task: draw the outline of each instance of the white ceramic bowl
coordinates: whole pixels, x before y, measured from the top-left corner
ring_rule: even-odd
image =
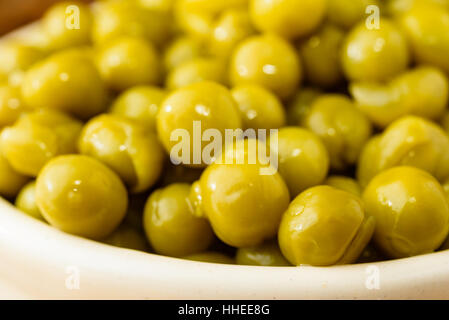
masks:
[[[393,261],[371,264],[353,265],[321,268],[311,267],[254,267],[212,264],[181,260],[114,247],[69,235],[25,215],[0,198],[0,298],[63,299],[449,299],[449,251]]]

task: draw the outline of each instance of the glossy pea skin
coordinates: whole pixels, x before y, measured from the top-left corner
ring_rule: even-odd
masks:
[[[358,197],[346,192],[327,186],[318,186],[306,190],[293,200],[282,218],[278,236],[280,249],[289,262],[295,265],[327,266],[337,264],[354,263],[370,240],[374,230],[374,219],[366,216],[362,200]]]
[[[216,252],[202,252],[204,253],[200,253],[187,256],[183,257],[183,259],[200,262],[212,263],[217,264],[234,264],[236,263],[234,259],[222,253]]]
[[[283,104],[276,95],[261,86],[248,84],[246,85],[240,85],[232,88],[231,93],[238,106],[243,122],[244,128],[261,129],[276,129],[284,126],[286,122],[286,113]]]
[[[69,113],[81,119],[87,119],[105,110],[107,106],[108,94],[104,83],[92,60],[87,56],[83,50],[77,50],[73,49],[57,53],[36,64],[26,72],[22,85],[22,93],[25,103],[29,106],[36,109],[43,108],[57,110]]]
[[[199,150],[194,149],[194,128],[194,121],[201,121],[201,135],[208,129],[218,129],[224,138],[225,129],[236,129],[242,127],[242,121],[235,101],[227,88],[216,83],[210,82],[200,82],[176,90],[165,99],[157,116],[157,130],[159,138],[172,159],[178,164],[180,163],[195,167],[205,167],[206,165],[201,156],[203,149],[208,143],[203,141],[201,145],[201,153],[195,153]],[[184,139],[190,139],[188,152],[183,152],[173,148],[187,143]],[[172,134],[180,131],[182,129],[182,134],[175,137],[175,142],[171,138]],[[194,156],[199,157],[199,161],[195,161]],[[188,133],[188,137],[184,137],[185,133]],[[203,94],[207,91],[207,95]]]
[[[370,180],[379,173],[387,169],[398,166],[409,166],[416,167],[428,172],[434,176],[440,181],[444,181],[449,175],[449,138],[445,132],[437,125],[425,119],[414,116],[406,116],[394,122],[373,142],[368,144],[363,151],[358,164],[358,178],[363,188]]]
[[[234,160],[230,162],[217,162],[206,168],[199,181],[193,184],[190,198],[196,209],[196,213],[208,218],[216,235],[225,243],[231,246],[240,248],[254,246],[274,237],[277,231],[281,216],[287,207],[289,200],[289,193],[286,184],[277,172],[269,172],[272,174],[261,174],[262,165],[258,163],[251,164],[246,158],[250,152],[255,152],[255,149],[242,149],[242,147],[248,148],[251,144],[241,144],[235,149],[227,149],[222,160]],[[238,159],[242,159],[246,161],[238,162]]]
[[[233,50],[241,41],[255,33],[255,31],[251,23],[247,10],[241,9],[231,9],[222,13],[214,24],[209,37],[208,46],[210,53],[215,56],[225,58],[229,58],[229,57]]]
[[[241,248],[237,250],[236,259],[236,263],[240,265],[267,266],[277,267],[288,266],[292,266],[283,256],[276,242],[268,242],[258,246],[245,248]]]
[[[359,109],[375,124],[380,128],[384,128],[394,121],[408,114],[412,114],[430,119],[437,119],[441,117],[447,105],[449,98],[449,84],[447,76],[437,68],[426,66],[421,66],[406,72],[394,78],[386,84],[367,82],[355,82],[350,85],[350,91],[356,102]]]
[[[340,50],[344,39],[345,33],[339,28],[329,24],[327,24],[299,44],[299,52],[301,56],[306,80],[311,84],[323,88],[331,88],[340,84],[343,79],[343,75],[340,63]]]
[[[409,51],[405,36],[401,31],[394,23],[384,17],[381,21],[379,29],[368,29],[364,22],[357,25],[351,30],[343,44],[342,49],[341,61],[346,78],[352,81],[384,81],[404,71],[410,63]]]
[[[44,52],[39,48],[28,45],[23,44],[17,41],[3,41],[0,45],[0,61],[2,62],[0,65],[0,78],[2,77],[7,78],[12,72],[19,71],[25,71],[33,65],[44,57]]]
[[[1,154],[0,155],[0,195],[6,198],[14,198],[27,183],[29,181],[29,177],[19,173],[15,170],[13,168],[9,163],[7,159]]]
[[[170,37],[172,30],[171,19],[168,13],[151,9],[145,8],[136,1],[105,1],[98,4],[94,11],[94,21],[92,29],[92,35],[94,43],[101,45],[120,37],[140,37],[144,38],[155,45],[159,47],[164,45]]]
[[[303,123],[304,119],[310,110],[313,103],[322,93],[319,89],[314,88],[310,87],[306,87],[299,90],[289,102],[287,108],[287,121],[288,125],[293,126],[298,126]]]
[[[318,136],[311,132],[305,129],[297,127],[284,127],[279,130],[277,134],[270,136],[270,140],[278,138],[279,172],[288,186],[291,196],[294,197],[303,191],[311,187],[322,183],[326,177],[329,169],[329,156],[325,146]]]
[[[121,222],[126,213],[128,197],[125,187],[118,176],[110,169],[95,159],[81,155],[69,155],[58,157],[49,162],[41,171],[36,181],[36,202],[45,219],[53,226],[65,232],[92,239],[100,239],[104,238],[113,232]]]
[[[36,184],[34,180],[25,185],[20,191],[16,198],[15,202],[15,206],[23,212],[32,217],[39,220],[44,221],[45,220],[36,204],[36,199],[35,194]]]
[[[164,157],[163,149],[154,133],[146,129],[138,123],[128,119],[109,114],[103,114],[92,119],[85,125],[78,141],[78,148],[81,153],[95,158],[112,168],[122,179],[133,194],[145,191],[155,184],[162,172]]]
[[[380,7],[380,1],[376,0],[328,0],[328,8],[327,17],[330,22],[336,25],[345,29],[349,29],[359,22],[367,18],[369,16],[366,12],[368,6],[375,6]]]
[[[158,53],[152,44],[142,38],[134,37],[122,37],[111,41],[106,44],[100,49],[96,60],[101,75],[108,86],[113,89],[119,91],[125,90],[138,85],[154,85],[159,83],[161,76],[161,62]]]
[[[202,43],[198,40],[192,37],[188,36],[180,36],[171,42],[165,50],[163,56],[163,61],[165,69],[169,71],[182,64],[185,62],[192,60],[201,56],[204,50]]]
[[[368,214],[375,217],[377,224],[373,239],[377,246],[391,258],[400,258],[429,253],[437,249],[448,235],[449,229],[449,208],[444,191],[438,181],[425,171],[411,167],[397,167],[380,173],[372,180],[365,190],[363,196]]]
[[[148,199],[144,211],[143,224],[148,239],[152,247],[157,253],[170,256],[179,257],[199,253],[206,250],[212,243],[214,239],[214,235],[209,223],[206,219],[195,216],[188,199],[190,190],[190,184],[175,184],[159,189],[153,192]]]
[[[9,85],[0,85],[0,128],[11,125],[19,118],[22,113],[30,110],[23,101],[21,93],[20,87],[17,87]]]
[[[364,145],[371,135],[372,131],[371,123],[368,120],[355,106],[349,98],[340,94],[327,94],[321,96],[315,100],[309,112],[303,121],[303,125],[321,138],[329,152],[331,167],[337,170],[341,170],[346,168],[351,165],[355,164]]]
[[[226,66],[224,62],[218,59],[201,57],[199,58],[195,58],[176,67],[167,75],[166,82],[166,86],[169,90],[173,90],[181,88],[191,84],[206,81],[210,81],[223,84],[226,84],[227,80],[226,73]]]
[[[241,42],[236,48],[231,58],[229,69],[230,75],[230,81],[233,86],[244,84],[258,84],[273,92],[282,99],[286,99],[292,96],[300,84],[302,79],[302,69],[300,59],[293,46],[284,39],[272,34],[264,34],[250,37]]]
[[[327,178],[324,183],[326,185],[345,191],[360,197],[362,193],[362,189],[360,185],[355,179],[348,177],[344,176],[332,175]]]
[[[49,42],[49,48],[52,50],[59,50],[71,47],[85,45],[89,44],[91,41],[91,34],[93,19],[90,9],[87,5],[76,1],[67,1],[65,2],[57,3],[47,10],[42,19],[42,25],[43,31]]]
[[[50,160],[58,155],[76,153],[76,142],[83,126],[81,122],[63,113],[52,110],[47,110],[43,109],[28,113],[22,116],[11,126],[4,128],[0,135],[0,142],[3,154],[10,164],[17,172],[34,177],[38,174],[42,167]]]
[[[321,22],[324,18],[327,8],[327,2],[324,0],[251,0],[249,10],[253,24],[255,25],[257,29],[263,32],[272,32],[289,39],[300,37],[312,32]]]
[[[449,13],[448,9],[431,3],[418,3],[398,18],[399,23],[404,32],[411,47],[415,61],[419,63],[430,64],[435,66],[446,72],[449,72],[449,63],[446,58],[449,53]]]
[[[140,123],[142,125],[147,129],[156,132],[156,116],[164,99],[167,95],[167,92],[162,88],[151,86],[136,86],[125,91],[120,94],[113,103],[109,111],[112,114],[128,118]]]

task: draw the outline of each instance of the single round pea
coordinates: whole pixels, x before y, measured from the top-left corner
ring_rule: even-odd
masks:
[[[95,159],[81,155],[66,155],[52,159],[41,171],[36,181],[36,202],[45,219],[53,226],[65,232],[93,239],[102,239],[112,233],[120,223],[125,215],[128,201],[126,189],[118,176],[110,169]]]
[[[203,46],[199,40],[189,36],[180,36],[171,42],[165,50],[164,52],[163,59],[164,65],[166,70],[172,70],[177,67],[184,63],[194,59],[200,57],[204,51]]]
[[[286,99],[292,96],[299,86],[302,79],[302,69],[299,57],[292,45],[285,40],[273,34],[264,34],[250,37],[241,42],[234,51],[229,67],[231,84],[234,86],[242,84],[257,84],[262,86],[276,94],[282,99]]]
[[[156,116],[164,99],[167,95],[167,92],[163,89],[157,87],[147,86],[137,86],[129,89],[119,95],[113,103],[109,111],[112,114],[128,118],[140,123],[142,125],[147,129],[152,131],[156,131]]]
[[[196,214],[204,216],[208,218],[216,235],[225,243],[231,246],[240,248],[254,246],[260,244],[264,241],[273,238],[276,234],[282,214],[288,206],[289,198],[289,191],[281,176],[274,170],[262,170],[266,169],[275,169],[257,162],[251,163],[249,159],[251,154],[257,153],[257,149],[251,144],[246,141],[230,148],[226,147],[224,155],[220,160],[206,168],[199,181],[193,184],[190,199],[195,208]],[[259,148],[264,144],[259,144]]]
[[[336,94],[325,94],[316,99],[304,120],[303,125],[321,138],[329,152],[331,167],[337,170],[341,170],[356,163],[363,147],[371,135],[372,131],[372,126],[368,119],[356,108],[351,100],[344,95]]]
[[[352,263],[356,261],[370,240],[374,230],[375,220],[365,214],[364,205],[360,198],[347,192],[327,186],[318,186],[306,190],[293,200],[282,218],[278,236],[280,249],[289,262],[295,265],[329,266],[330,265]]]
[[[64,1],[66,2],[57,3],[47,10],[42,19],[42,26],[44,33],[48,38],[49,46],[52,50],[57,50],[64,49],[69,47],[85,45],[91,43],[91,33],[93,20],[91,11],[87,5],[77,1]]]
[[[448,235],[449,229],[449,208],[444,191],[438,181],[425,171],[411,167],[397,167],[382,172],[371,181],[363,193],[363,198],[366,205],[367,213],[376,219],[376,228],[373,239],[378,247],[389,256],[393,258],[400,258],[429,253],[437,249]]]
[[[208,43],[209,51],[212,55],[225,58],[229,57],[233,50],[241,41],[250,36],[255,32],[250,20],[247,10],[241,9],[232,9],[222,13],[214,24],[210,36]]]
[[[132,37],[122,37],[107,43],[100,49],[97,58],[97,64],[101,75],[108,86],[113,89],[119,91],[125,90],[134,86],[141,85],[155,85],[160,81],[162,69],[160,59],[156,50],[151,44],[142,38]]]
[[[276,138],[278,142],[279,172],[288,186],[291,196],[295,197],[300,193],[308,188],[322,183],[326,177],[329,169],[329,156],[325,146],[318,136],[311,132],[305,129],[297,127],[284,127],[275,134],[270,136],[270,141]]]
[[[302,59],[305,75],[305,77],[310,84],[323,88],[329,88],[337,86],[342,82],[343,78],[340,62],[340,51],[345,34],[342,30],[334,26],[327,24],[315,33],[300,43],[299,50]]]
[[[47,110],[44,109],[24,114],[13,126],[5,127],[0,135],[0,142],[3,154],[14,169],[23,174],[35,177],[46,163],[53,158],[59,155],[74,153],[76,152],[76,142],[83,126],[81,122],[63,113],[53,110]]]
[[[22,188],[16,198],[15,202],[15,206],[28,215],[36,219],[40,220],[45,221],[45,220],[37,206],[36,202],[35,191],[36,185],[35,181],[30,182]]]
[[[287,266],[292,266],[284,257],[281,252],[277,243],[275,242],[268,242],[258,246],[245,248],[241,248],[237,250],[236,259],[236,263],[240,265],[268,266],[280,266],[278,267]]]
[[[327,1],[323,0],[251,0],[249,9],[253,23],[260,31],[277,33],[283,37],[291,39],[303,36],[313,31],[321,22],[324,18],[327,8]]]
[[[326,185],[345,191],[360,197],[362,193],[362,189],[358,182],[354,179],[349,177],[344,176],[332,175],[327,178],[324,183]]]
[[[216,83],[210,82],[200,82],[176,90],[165,99],[157,116],[157,127],[158,135],[166,150],[170,155],[171,160],[176,164],[181,164],[197,167],[204,167],[208,164],[202,156],[204,149],[208,144],[206,141],[201,141],[200,145],[197,150],[194,146],[199,142],[193,139],[200,139],[207,129],[215,129],[219,131],[224,138],[226,129],[237,129],[242,127],[242,121],[236,103],[228,89]],[[175,133],[177,140],[172,138]],[[196,137],[198,131],[201,136]],[[189,150],[184,150],[187,145]]]
[[[166,86],[169,90],[173,90],[181,88],[191,84],[206,81],[211,81],[223,84],[226,84],[227,80],[226,73],[226,65],[220,60],[212,58],[195,58],[176,67],[167,75],[166,82]]]
[[[29,181],[28,177],[19,173],[11,166],[6,158],[0,153],[0,195],[7,198],[13,198],[17,196],[17,195],[24,186]]]
[[[186,184],[173,184],[162,189],[158,189],[151,194],[145,206],[143,221],[145,231],[148,239],[152,247],[157,253],[171,256],[180,257],[201,252],[205,250],[212,244],[214,237],[212,230],[209,223],[206,219],[195,216],[188,199],[190,190],[190,185]]]
[[[362,22],[353,28],[344,42],[342,49],[342,64],[344,73],[349,80],[356,81],[384,81],[402,72],[407,68],[410,59],[408,45],[403,34],[394,23],[383,17],[380,23],[380,28],[367,29],[365,22]]]
[[[79,139],[78,146],[80,153],[93,157],[107,165],[115,171],[122,179],[129,188],[132,193],[137,193],[145,191],[155,184],[162,172],[164,157],[163,149],[158,140],[156,135],[139,124],[131,120],[110,114],[103,114],[92,119],[85,125]]]
[[[57,53],[38,63],[28,70],[22,84],[22,93],[25,103],[31,107],[37,109],[42,108],[58,110],[70,113],[82,119],[86,119],[106,110],[107,105],[108,95],[105,86],[93,62],[88,56],[84,50],[70,50]]]
[[[256,85],[247,84],[237,86],[232,89],[231,93],[236,102],[243,120],[243,124],[244,128],[261,129],[276,129],[284,126],[286,122],[286,115],[284,107],[278,97],[263,87]]]

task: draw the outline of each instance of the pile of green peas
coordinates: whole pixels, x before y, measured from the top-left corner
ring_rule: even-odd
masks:
[[[267,266],[325,266],[411,257],[449,248],[449,29],[449,0],[103,0],[90,5],[71,1],[54,4],[33,27],[33,32],[16,37],[8,35],[0,40],[0,195],[13,203],[25,214],[68,233],[120,247],[179,258],[216,263]],[[187,163],[178,155],[173,156],[173,132],[181,128],[191,133],[194,121],[202,121],[201,130],[273,130],[265,141],[256,137],[238,140],[211,162]],[[277,141],[278,165],[273,175],[260,174],[270,163],[234,160],[249,158],[251,142],[260,150],[270,151],[270,141]]]

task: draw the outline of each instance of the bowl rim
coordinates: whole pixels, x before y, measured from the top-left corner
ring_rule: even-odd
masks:
[[[68,234],[24,214],[4,199],[0,199],[0,256],[2,260],[0,267],[0,297],[7,298],[34,299],[226,299],[390,299],[449,299],[449,250],[410,258],[363,264],[326,267],[264,267],[214,264],[185,260],[119,248]],[[79,275],[79,288],[76,280]]]

